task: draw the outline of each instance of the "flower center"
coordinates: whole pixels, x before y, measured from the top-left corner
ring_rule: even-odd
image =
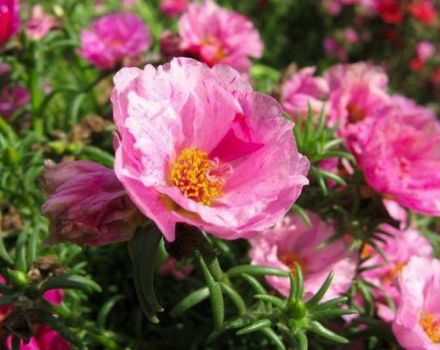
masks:
[[[295,263],[296,263],[300,266],[303,273],[305,272],[305,264],[301,257],[295,253],[293,252],[287,252],[279,255],[279,259],[282,263],[288,267],[294,276],[296,275]]]
[[[394,279],[397,275],[399,273],[400,273],[405,266],[405,263],[401,262],[399,262],[395,264],[395,265],[382,275],[381,279],[383,283],[390,284],[391,284]]]
[[[210,160],[206,152],[202,152],[196,148],[185,148],[174,162],[171,163],[169,177],[171,184],[179,188],[183,195],[204,205],[210,206],[213,200],[223,195],[222,189],[225,182],[225,178],[233,171],[229,165],[220,165],[218,159]]]
[[[434,344],[435,343],[440,343],[440,316],[430,313],[426,312],[422,312],[421,315],[419,323],[425,332]]]
[[[355,103],[351,101],[351,102],[348,103],[347,107],[349,122],[354,123],[356,123],[362,121],[365,117],[365,111]]]
[[[220,42],[215,38],[211,36],[207,37],[201,41],[202,45],[211,46],[214,48],[214,52],[210,58],[211,64],[215,64],[220,62],[224,60],[226,57],[226,51]]]

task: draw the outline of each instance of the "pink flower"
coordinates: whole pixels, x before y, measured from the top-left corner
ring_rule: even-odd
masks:
[[[369,117],[381,106],[386,104],[389,100],[389,96],[386,92],[388,80],[386,75],[380,67],[373,66],[366,63],[358,63],[356,64],[342,64],[334,66],[325,72],[324,77],[327,81],[331,92],[328,101],[328,124],[331,126],[338,124],[338,135],[345,139],[347,146],[356,153],[361,151],[357,147],[357,141],[364,136],[365,132],[361,129],[367,124],[358,124]]]
[[[339,61],[343,62],[347,61],[348,55],[347,51],[344,46],[340,43],[338,41],[335,37],[329,36],[324,39],[324,40],[323,44],[325,53],[328,57],[333,57],[337,59]]]
[[[18,32],[20,23],[19,7],[20,5],[19,0],[0,0],[0,46],[4,44],[14,35]]]
[[[162,265],[159,272],[162,276],[168,275],[172,275],[176,280],[182,280],[186,278],[192,271],[195,267],[191,264],[183,264],[171,257],[168,257]]]
[[[32,9],[32,13],[29,19],[26,24],[26,30],[29,37],[34,40],[39,40],[43,38],[48,34],[50,30],[58,26],[58,21],[52,16],[46,13],[41,5],[35,5]]]
[[[29,91],[26,87],[18,86],[13,87],[9,86],[5,86],[0,89],[0,116],[7,119],[11,117],[15,112],[24,107],[30,102],[30,96]]]
[[[21,342],[20,347],[21,350],[70,350],[72,347],[70,343],[51,328],[43,324],[38,324],[34,330],[35,332],[28,343]],[[57,305],[61,303],[64,297],[64,292],[60,289],[55,289],[44,292],[43,298],[48,302]],[[13,305],[7,305],[0,307],[0,320],[3,320],[13,309]],[[9,336],[7,340],[8,347],[12,348],[11,345],[12,340]],[[5,284],[6,282],[2,275],[0,275],[0,284]]]
[[[168,241],[173,241],[175,237],[175,223],[182,222],[190,224],[225,239],[234,239],[246,236],[270,226],[288,210],[308,181],[306,176],[310,162],[298,152],[292,133],[293,124],[282,117],[281,107],[273,98],[253,91],[248,81],[230,67],[221,64],[210,69],[206,64],[187,58],[178,58],[156,69],[148,64],[143,71],[136,68],[123,68],[114,78],[115,88],[112,95],[115,121],[118,133],[116,145],[115,171],[130,197],[140,210],[156,223]]]
[[[336,157],[323,160],[318,163],[318,167],[325,171],[335,174],[343,178],[353,174],[354,170],[349,161],[345,158],[339,158]],[[327,180],[329,187],[334,187],[337,183],[333,180]]]
[[[398,97],[393,97],[389,105],[377,111],[364,126],[362,139],[357,141],[362,152],[357,154],[358,163],[364,173],[366,181],[371,188],[380,193],[386,198],[394,200],[401,205],[421,214],[430,215],[440,215],[440,174],[437,170],[440,166],[440,123],[429,109],[418,106],[409,99]]]
[[[86,246],[97,246],[130,239],[136,228],[137,220],[137,211],[127,197],[125,191],[112,170],[98,164],[88,161],[77,161],[63,163],[56,165],[50,164],[43,174],[42,181],[43,189],[49,196],[42,209],[43,214],[50,219],[50,232],[49,243],[56,243],[62,241],[67,241]]]
[[[344,38],[348,43],[353,44],[359,41],[359,37],[357,33],[353,28],[350,27],[345,29],[344,30],[342,33]]]
[[[149,30],[141,18],[135,15],[126,13],[115,13],[103,17],[93,22],[91,30],[84,29],[81,33],[81,46],[80,55],[98,68],[103,69],[109,69],[113,68],[124,59],[131,58],[135,58],[150,47],[151,43],[151,38]]]
[[[182,40],[182,46],[189,56],[196,58],[211,66],[220,63],[227,64],[241,72],[247,72],[251,64],[249,57],[256,58],[260,58],[263,51],[263,44],[258,32],[247,18],[235,12],[228,11],[220,7],[210,0],[206,0],[203,4],[191,3],[184,14],[179,21],[179,33]]]
[[[430,42],[425,40],[426,41],[421,41],[417,43],[416,48],[416,54],[418,58],[424,62],[425,62],[431,58],[435,51],[435,49],[434,45]]]
[[[179,15],[184,12],[188,4],[189,0],[161,0],[160,8],[163,13],[167,16],[172,16]]]
[[[440,349],[440,306],[438,297],[440,294],[440,264],[439,260],[419,257],[413,257],[403,270],[399,279],[400,301],[397,307],[396,316],[392,325],[393,332],[401,346],[408,350],[436,350]]]
[[[309,106],[313,112],[319,115],[324,107],[324,102],[329,92],[329,88],[326,80],[320,77],[314,77],[315,67],[302,68],[299,72],[298,72],[290,77],[282,86],[282,104],[286,112],[295,118],[298,116],[304,117],[308,115]]]
[[[379,228],[389,234],[389,236],[382,235],[383,241],[377,241],[377,246],[382,249],[387,259],[386,260],[376,251],[370,246],[365,246],[362,252],[362,258],[369,258],[362,264],[361,268],[370,268],[374,266],[379,267],[367,270],[361,274],[362,278],[381,288],[383,290],[372,289],[379,305],[379,315],[387,321],[392,321],[394,315],[391,309],[386,308],[384,297],[390,298],[396,304],[399,299],[399,292],[396,285],[397,278],[404,267],[412,256],[432,257],[432,248],[430,242],[415,229],[409,229],[401,231],[389,225],[383,225]],[[380,313],[385,312],[387,314]]]
[[[275,227],[263,232],[255,238],[249,240],[251,245],[250,255],[253,265],[267,266],[288,271],[294,271],[294,262],[298,263],[301,267],[304,275],[304,286],[306,294],[306,298],[310,298],[321,286],[330,272],[334,271],[334,278],[329,290],[323,300],[327,300],[339,296],[347,291],[355,274],[357,259],[354,253],[350,253],[343,240],[339,240],[323,248],[317,248],[335,233],[334,228],[320,219],[316,214],[309,212],[309,217],[312,223],[312,227],[308,227],[304,221],[298,216],[294,215],[287,216],[278,222]],[[267,277],[268,283],[284,296],[288,296],[290,290],[289,279],[282,277]]]

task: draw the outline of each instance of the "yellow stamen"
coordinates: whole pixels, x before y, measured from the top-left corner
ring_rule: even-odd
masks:
[[[400,273],[405,266],[405,263],[401,262],[398,262],[383,275],[381,276],[381,280],[382,282],[387,284],[391,284],[396,276]]]
[[[434,344],[435,343],[440,343],[440,317],[427,312],[422,312],[421,317],[419,322],[425,332]]]
[[[202,152],[196,148],[190,149],[186,148],[181,152],[176,161],[171,163],[170,170],[169,179],[172,185],[177,186],[185,196],[202,204],[207,206],[211,205],[213,200],[223,195],[222,188],[224,183],[223,179],[210,175],[218,167],[214,162],[210,161],[206,152]]]
[[[202,45],[210,46],[214,46],[216,50],[214,54],[211,58],[212,64],[220,63],[222,61],[226,58],[226,51],[221,44],[216,38],[212,37],[207,37],[201,41]]]

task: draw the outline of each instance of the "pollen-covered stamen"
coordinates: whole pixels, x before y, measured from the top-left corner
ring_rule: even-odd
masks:
[[[177,186],[185,196],[207,206],[211,205],[213,200],[223,195],[222,189],[226,179],[232,172],[230,165],[220,163],[218,159],[210,160],[206,152],[202,152],[196,148],[191,149],[187,148],[183,150],[175,161],[171,163],[169,179],[172,185]]]
[[[420,318],[419,322],[425,332],[434,344],[435,343],[440,343],[440,316],[430,313],[426,312],[422,312]]]

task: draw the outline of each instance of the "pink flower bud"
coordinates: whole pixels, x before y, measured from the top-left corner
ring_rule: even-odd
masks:
[[[49,244],[63,241],[67,241],[86,246],[98,246],[130,239],[137,226],[138,212],[128,198],[125,191],[112,170],[93,162],[87,161],[77,161],[58,164],[49,164],[43,174],[42,181],[42,188],[49,196],[42,208],[43,215],[50,219],[50,235],[48,239]]]

